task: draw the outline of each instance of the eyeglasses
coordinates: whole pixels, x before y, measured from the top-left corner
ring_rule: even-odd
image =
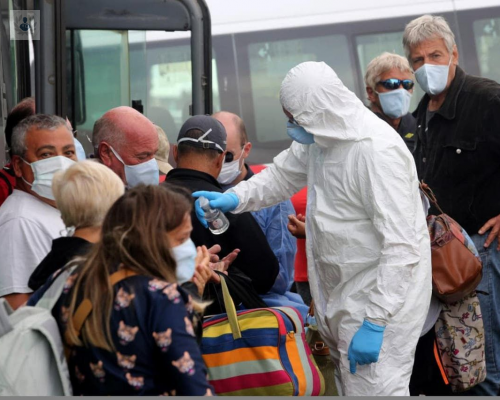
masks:
[[[380,84],[385,88],[389,90],[393,90],[397,89],[402,85],[404,89],[409,90],[413,88],[414,86],[414,81],[409,79],[401,80],[395,78],[391,78],[386,80],[378,82],[378,84]]]

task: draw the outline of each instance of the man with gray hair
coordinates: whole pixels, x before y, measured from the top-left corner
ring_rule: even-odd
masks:
[[[93,129],[93,136],[94,156],[116,173],[129,188],[141,184],[159,184],[159,171],[155,156],[159,146],[159,141],[157,131],[153,123],[143,115],[131,107],[121,106],[110,110],[97,120]]]
[[[498,308],[500,288],[500,181],[498,177],[500,169],[500,85],[492,80],[468,75],[458,66],[459,53],[451,29],[442,17],[425,15],[412,21],[406,26],[403,37],[404,50],[418,82],[426,94],[420,102],[416,111],[417,124],[416,143],[414,154],[419,176],[434,192],[441,208],[461,225],[470,235],[481,256],[483,264],[483,278],[478,288],[485,331],[485,350],[487,365],[487,380],[466,392],[472,395],[498,395],[500,387],[500,312]],[[431,209],[429,213],[436,214],[439,210]]]
[[[52,178],[55,172],[66,169],[77,160],[73,136],[64,119],[56,116],[39,114],[26,118],[16,126],[13,132],[11,146],[12,164],[16,177],[16,188],[0,208],[0,297],[5,297],[13,308],[17,308],[27,300],[32,291],[28,285],[29,277],[35,268],[51,249],[52,240],[60,236],[65,227],[57,210],[51,188]]]
[[[410,151],[413,151],[415,141],[414,136],[416,128],[416,122],[414,117],[409,113],[409,109],[414,85],[414,75],[407,60],[403,57],[393,53],[385,52],[375,58],[368,64],[365,76],[366,91],[370,102],[370,109],[380,118],[384,120],[399,133],[407,145]]]

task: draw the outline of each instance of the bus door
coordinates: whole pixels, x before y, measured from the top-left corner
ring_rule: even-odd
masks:
[[[212,113],[212,78],[211,31],[210,16],[204,0],[85,0],[56,0],[51,2],[37,1],[34,5],[39,7],[42,26],[41,40],[35,43],[37,111],[45,113],[54,113],[69,118],[88,154],[93,152],[90,140],[93,125],[108,109],[123,105],[134,106],[167,132],[171,138],[174,132],[189,115]],[[190,34],[190,45],[165,50],[156,56],[166,60],[165,67],[150,64],[148,47],[154,46],[150,39],[159,36],[172,43],[177,42],[175,37]]]

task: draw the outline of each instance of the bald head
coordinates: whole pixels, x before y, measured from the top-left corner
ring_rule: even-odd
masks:
[[[143,115],[131,107],[121,106],[108,111],[95,123],[93,131],[93,142],[95,154],[106,165],[118,174],[125,183],[124,169],[123,164],[128,165],[136,165],[151,160],[158,149],[159,142],[157,132],[153,123]],[[113,149],[123,161],[123,163],[115,157],[112,151]]]
[[[243,147],[248,141],[248,136],[247,138],[246,128],[242,119],[237,115],[233,113],[225,111],[222,111],[215,113],[211,116],[221,122],[225,128],[228,136],[228,141],[231,135],[232,140],[237,140]],[[237,139],[233,137],[237,135]]]

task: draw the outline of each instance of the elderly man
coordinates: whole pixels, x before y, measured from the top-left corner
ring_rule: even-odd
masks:
[[[479,294],[486,338],[487,377],[485,382],[477,386],[467,393],[479,395],[498,395],[500,387],[500,314],[499,306],[500,280],[500,181],[498,177],[500,170],[500,84],[487,79],[467,75],[458,65],[459,56],[453,33],[445,20],[441,17],[426,15],[412,21],[406,26],[403,38],[404,49],[411,66],[415,71],[416,80],[426,93],[416,109],[417,125],[417,141],[414,155],[419,175],[433,190],[442,209],[459,223],[469,234],[480,253],[483,263],[483,279],[477,289],[490,295]]]
[[[288,198],[307,184],[308,188],[306,220],[308,268],[309,280],[315,305],[315,314],[321,336],[329,347],[340,376],[339,390],[347,395],[407,395],[414,353],[429,305],[431,292],[431,274],[429,237],[419,194],[417,176],[412,156],[396,132],[366,108],[358,98],[344,86],[333,70],[324,63],[305,62],[292,69],[282,83],[280,94],[281,103],[288,119],[287,132],[294,141],[289,149],[275,157],[273,165],[248,180],[240,183],[223,194],[202,192],[194,193],[209,198],[211,207],[236,213],[255,210],[278,203]],[[197,215],[201,215],[197,200]]]
[[[260,296],[270,306],[292,306],[298,309],[305,320],[309,307],[304,304],[300,296],[290,291],[294,278],[294,262],[296,250],[296,239],[287,231],[288,215],[296,213],[289,199],[278,204],[252,213],[259,224],[280,264],[280,270],[277,278],[269,293]],[[251,151],[252,145],[248,140],[245,124],[241,118],[235,114],[222,111],[213,115],[225,128],[227,133],[226,158],[221,171],[217,179],[224,190],[234,186],[240,182],[251,178],[254,174],[245,162]]]
[[[403,57],[396,54],[386,52],[375,58],[368,64],[365,76],[366,91],[370,102],[370,109],[379,117],[384,120],[398,132],[407,145],[410,151],[413,151],[415,141],[414,136],[416,129],[416,122],[414,117],[409,113],[409,109],[414,85],[414,75],[407,60]]]
[[[142,114],[130,107],[123,106],[112,109],[104,114],[94,125],[92,142],[94,147],[95,156],[116,173],[129,188],[141,184],[159,184],[159,169],[155,157],[159,144],[158,134],[155,125]]]
[[[67,126],[66,121],[57,116],[35,115],[25,119],[15,127],[12,137],[11,151],[13,168],[16,176],[16,188],[0,208],[0,296],[6,298],[13,308],[17,308],[26,301],[32,291],[28,286],[29,277],[35,268],[51,249],[52,240],[60,236],[65,228],[55,204],[51,188],[52,178],[55,172],[66,169],[76,161],[75,147],[72,133]]]

